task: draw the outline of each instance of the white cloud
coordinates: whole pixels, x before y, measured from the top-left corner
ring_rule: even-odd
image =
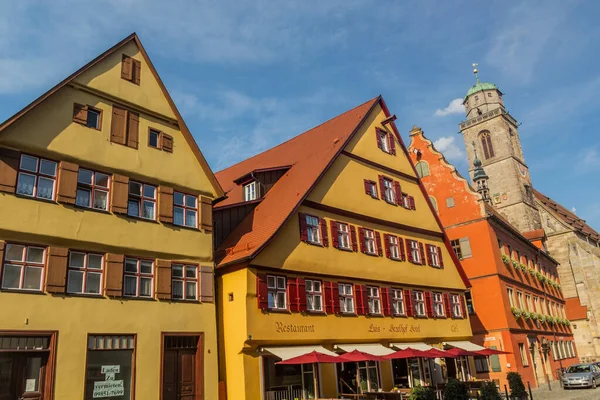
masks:
[[[457,98],[452,100],[446,108],[442,109],[437,109],[434,114],[434,115],[439,117],[456,114],[462,114],[466,111],[463,105],[463,98]]]
[[[597,167],[600,163],[600,155],[598,151],[594,146],[593,148],[591,148],[585,149],[582,155],[582,161],[584,165],[591,167]]]
[[[462,144],[455,143],[456,137],[452,136],[445,136],[447,137],[442,137],[434,141],[434,145],[437,151],[441,152],[449,161],[460,163],[465,161],[465,153],[462,147]]]

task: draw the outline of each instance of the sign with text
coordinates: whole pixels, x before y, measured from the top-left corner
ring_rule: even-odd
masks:
[[[101,372],[102,374],[111,373],[119,373],[120,371],[120,365],[105,365],[101,366]]]
[[[94,382],[93,398],[102,398],[119,396],[123,396],[125,392],[124,387],[124,380],[114,380],[112,381],[100,381]]]

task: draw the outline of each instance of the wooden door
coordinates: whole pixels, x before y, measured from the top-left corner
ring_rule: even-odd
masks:
[[[178,350],[164,350],[163,371],[163,391],[162,400],[178,400]]]
[[[47,361],[47,355],[39,353],[5,353],[0,356],[0,400],[16,400],[20,399],[35,400],[42,400],[44,394],[46,365]]]
[[[196,350],[183,349],[178,351],[179,369],[180,396],[178,400],[195,400],[196,372],[195,364]]]

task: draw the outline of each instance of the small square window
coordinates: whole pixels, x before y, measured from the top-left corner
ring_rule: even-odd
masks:
[[[447,208],[451,208],[455,206],[455,201],[453,197],[450,197],[446,199],[446,202]]]
[[[154,129],[150,129],[149,132],[148,146],[155,148],[160,149],[160,138],[161,134],[160,131],[158,131]]]
[[[89,108],[88,107],[86,126],[92,128],[96,129],[100,129],[100,125],[101,111],[95,109]]]

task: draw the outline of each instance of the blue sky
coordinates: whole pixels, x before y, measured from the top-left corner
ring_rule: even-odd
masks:
[[[460,170],[466,172],[464,145],[457,128],[465,113],[451,101],[462,97],[474,81],[470,63],[478,62],[481,80],[495,82],[504,93],[505,106],[520,123],[521,140],[535,186],[600,229],[600,188],[596,177],[600,164],[600,142],[598,135],[600,99],[600,27],[597,23],[600,7],[597,1],[433,1],[299,0],[209,1],[109,0],[91,3],[79,0],[31,1],[0,0],[0,119],[4,120],[71,72],[133,31],[137,32],[211,166],[216,171],[281,142],[381,93],[397,119],[405,142],[411,127],[418,124]]]

